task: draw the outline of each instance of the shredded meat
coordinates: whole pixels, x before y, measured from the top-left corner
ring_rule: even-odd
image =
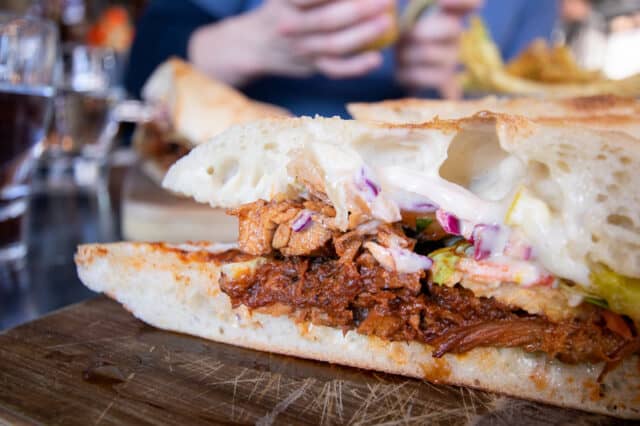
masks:
[[[243,205],[236,209],[230,210],[227,213],[238,216],[239,222],[239,248],[244,252],[255,255],[264,255],[271,254],[273,250],[272,244],[279,225],[283,224],[287,224],[295,218],[303,208],[301,204],[290,201],[275,202],[269,203],[259,200],[253,203]],[[282,231],[277,235],[276,244],[281,248],[285,247],[288,242],[290,234],[284,234]]]
[[[246,253],[272,257],[253,274],[234,278],[223,275],[220,282],[221,289],[229,295],[234,306],[242,305],[274,315],[291,315],[295,320],[341,328],[396,341],[419,341],[433,345],[436,358],[448,353],[463,353],[477,347],[519,347],[529,352],[542,352],[568,363],[607,361],[609,366],[640,349],[640,339],[634,326],[630,334],[617,332],[607,325],[605,311],[598,308],[591,309],[589,315],[560,320],[552,320],[541,314],[533,314],[487,297],[476,297],[473,292],[458,285],[450,287],[436,285],[430,282],[426,273],[398,273],[377,260],[370,247],[414,249],[416,241],[406,236],[400,224],[364,223],[343,234],[334,225],[335,209],[320,201],[276,200],[271,202],[257,201],[229,212],[239,217],[240,229],[239,248]],[[294,224],[304,211],[312,216],[302,229]]]
[[[320,251],[333,236],[333,232],[322,223],[316,220],[311,220],[308,226],[303,230],[298,232],[292,231],[291,223],[284,223],[279,226],[278,230],[285,228],[289,235],[288,241],[280,248],[280,252],[285,256],[290,256],[311,255],[318,254]]]
[[[383,224],[378,227],[375,233],[369,235],[364,231],[356,230],[343,234],[334,225],[335,209],[320,201],[275,200],[270,202],[259,200],[228,211],[228,213],[237,216],[239,220],[239,248],[244,252],[255,255],[269,255],[278,252],[284,256],[308,256],[329,255],[335,253],[345,261],[352,260],[365,240],[374,240],[386,247],[392,246],[413,249],[415,241],[405,236],[400,225]],[[302,230],[294,231],[292,226],[304,210],[311,215],[310,221]]]
[[[590,318],[553,322],[542,316],[531,315],[488,298],[476,298],[472,292],[459,286],[450,288],[426,283],[425,273],[403,274],[389,271],[378,265],[369,253],[365,252],[352,262],[323,258],[308,259],[296,257],[269,261],[259,268],[255,274],[232,280],[223,275],[220,287],[231,299],[234,306],[244,305],[252,309],[288,305],[297,319],[344,329],[355,329],[360,333],[397,341],[420,341],[434,346],[434,356],[439,357],[447,353],[464,353],[476,347],[519,347],[529,352],[542,351],[567,363],[615,361],[628,352],[629,340],[607,329],[597,310]]]
[[[335,210],[324,203],[313,201],[276,200],[268,203],[261,200],[228,211],[229,214],[236,215],[239,220],[239,246],[241,250],[254,255],[266,255],[271,254],[276,250],[286,256],[309,255],[317,255],[322,254],[327,243],[337,231],[333,225],[332,219],[335,215]],[[293,230],[293,224],[299,216],[305,210],[311,215],[311,219],[305,227],[297,232]]]
[[[334,247],[337,254],[343,262],[348,262],[352,261],[360,249],[363,243],[363,235],[357,231],[351,231],[334,239]]]

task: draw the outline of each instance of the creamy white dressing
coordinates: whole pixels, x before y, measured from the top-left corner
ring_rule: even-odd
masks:
[[[364,243],[364,248],[368,250],[373,256],[385,269],[402,273],[414,273],[430,269],[433,263],[428,257],[420,255],[410,250],[397,246],[389,247],[385,247],[371,241]]]
[[[465,220],[460,220],[459,223],[460,229],[460,233],[465,239],[470,240],[474,229],[475,228],[475,224],[469,221]]]
[[[205,251],[210,253],[215,254],[234,249],[238,248],[238,243],[213,243],[205,245],[199,244],[182,243],[180,244],[167,244],[168,247],[173,248],[184,251],[191,252],[198,252]]]
[[[431,175],[399,167],[389,167],[380,169],[379,173],[383,175],[385,181],[397,188],[400,188],[431,200],[444,210],[453,214],[459,218],[475,224],[480,223],[502,223],[505,209],[504,203],[485,201],[466,189],[460,186],[447,181],[436,175]]]
[[[477,240],[474,245],[483,252],[487,252],[489,258],[499,256],[503,256],[506,248],[511,238],[512,232],[508,227],[502,226],[495,226],[493,227],[487,227],[486,229],[478,231],[474,236]]]
[[[401,220],[400,210],[397,204],[391,200],[384,194],[381,192],[373,201],[369,203],[370,208],[372,216],[377,219],[388,223],[392,223]]]
[[[509,195],[522,172],[520,162],[507,159],[503,161],[495,174],[488,174],[487,180],[480,184],[476,181],[475,190],[478,194],[445,180],[440,177],[398,167],[380,168],[378,172],[389,188],[403,188],[388,197],[401,202],[413,201],[413,197],[431,201],[460,219],[461,233],[466,239],[470,238],[476,224],[501,224],[499,232],[490,243],[492,246],[489,260],[496,263],[507,264],[519,270],[518,282],[524,285],[529,285],[538,281],[548,272],[581,283],[589,283],[589,271],[584,263],[570,258],[566,252],[568,237],[566,224],[558,218],[552,218],[547,208],[542,201],[538,200],[544,207],[534,203],[529,209],[528,203],[521,199],[518,211],[509,225],[521,229],[521,236],[537,255],[536,261],[530,260],[523,261],[504,254],[504,250],[514,230],[504,225],[505,217],[514,197]],[[487,182],[496,182],[496,175],[502,186],[482,191],[482,185],[489,186]],[[507,196],[500,201],[487,201],[478,195],[491,198],[506,192]]]
[[[395,265],[396,270],[401,273],[414,273],[429,269],[430,269],[433,263],[429,258],[418,254],[410,250],[401,248],[394,248],[390,249]]]
[[[311,153],[323,172],[328,195],[336,210],[340,225],[346,229],[349,211],[358,210],[363,204],[367,206],[372,217],[380,222],[391,223],[400,220],[400,211],[421,203],[433,204],[459,218],[461,233],[466,239],[470,239],[477,224],[497,224],[499,231],[485,242],[489,247],[490,254],[487,260],[500,264],[508,264],[516,273],[518,284],[529,285],[539,281],[546,273],[546,269],[534,262],[521,260],[505,255],[504,251],[512,234],[512,230],[504,224],[504,218],[513,197],[506,196],[502,201],[488,201],[471,191],[441,178],[436,172],[426,173],[400,167],[385,167],[369,168],[357,152],[349,148],[316,144],[311,146]],[[409,250],[398,248],[390,249],[371,243],[368,248],[380,263],[399,272],[412,272],[425,269],[425,261],[419,255],[411,256]],[[495,177],[515,179],[517,162],[504,159],[497,173],[488,173],[484,179],[475,180],[475,190],[490,198],[511,191],[515,181],[509,180],[496,188]],[[358,189],[355,180],[363,168],[367,168],[367,177],[382,189],[375,197]],[[492,184],[494,188],[490,194],[488,189]]]
[[[359,154],[351,148],[345,146],[341,147],[325,144],[312,144],[307,147],[307,152],[320,169],[320,174],[324,179],[325,189],[328,197],[336,210],[336,224],[341,230],[346,230],[348,225],[348,211],[359,211],[362,205],[368,206],[369,212],[375,219],[391,223],[401,220],[399,206],[386,197],[387,193],[383,188],[376,196],[370,192],[364,193],[357,188],[356,181],[360,173],[366,166]],[[375,172],[368,171],[370,180],[379,185]]]
[[[535,259],[531,258],[531,249],[526,242],[520,240],[521,234],[504,225],[477,225],[472,234],[474,240],[473,255],[474,259],[496,265],[504,265],[507,272],[504,277],[496,277],[499,279],[508,281],[525,286],[530,286],[544,281],[549,275],[548,271]],[[514,246],[522,247],[523,250],[509,249]],[[482,269],[481,263],[477,269]]]
[[[384,185],[385,189],[389,195],[388,196],[398,207],[402,211],[409,211],[418,213],[422,213],[435,211],[438,207],[432,200],[424,196],[404,190],[400,188],[395,188],[388,184]]]

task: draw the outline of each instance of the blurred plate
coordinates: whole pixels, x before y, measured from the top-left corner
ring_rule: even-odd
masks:
[[[216,209],[204,204],[200,204],[190,199],[177,196],[168,192],[161,188],[140,171],[139,167],[133,167],[125,179],[122,204],[122,234],[124,239],[139,241],[163,241],[175,243],[201,240],[221,242],[236,242],[238,233],[238,225],[236,217],[226,215],[224,209]]]

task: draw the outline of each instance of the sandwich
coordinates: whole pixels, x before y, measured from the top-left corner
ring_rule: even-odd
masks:
[[[143,170],[156,182],[161,182],[162,178],[170,166],[196,146],[206,142],[234,124],[246,123],[265,118],[290,116],[287,111],[276,106],[251,100],[237,90],[202,73],[187,63],[177,58],[172,58],[160,65],[149,78],[142,90],[142,99],[154,110],[153,119],[138,125],[133,137],[134,145],[142,159]]]
[[[521,117],[486,113],[459,120],[436,120],[424,124],[398,125],[327,118],[272,119],[233,127],[174,163],[162,183],[166,188],[215,207],[224,207],[239,220],[239,242],[232,246],[204,242],[175,245],[163,243],[90,244],[79,247],[75,258],[80,279],[89,289],[109,295],[142,320],[154,326],[239,346],[426,379],[438,383],[462,385],[557,405],[628,418],[640,418],[640,374],[638,368],[640,309],[640,200],[635,189],[640,183],[640,140],[623,132],[591,129],[569,123],[541,123]]]

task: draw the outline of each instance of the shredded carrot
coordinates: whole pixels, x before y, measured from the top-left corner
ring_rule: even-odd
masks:
[[[462,258],[457,265],[457,269],[462,272],[470,275],[474,279],[483,282],[504,281],[508,281],[512,279],[513,275],[508,265],[492,263],[490,262],[480,262],[472,259]]]
[[[519,282],[517,275],[517,271],[514,271],[508,264],[500,264],[487,261],[475,261],[474,259],[464,258],[457,263],[456,268],[459,271],[469,275],[469,277],[476,281],[489,283],[494,282]],[[554,283],[555,279],[552,275],[546,274],[542,274],[538,280],[526,286],[528,287],[535,286],[544,286],[549,287]]]

